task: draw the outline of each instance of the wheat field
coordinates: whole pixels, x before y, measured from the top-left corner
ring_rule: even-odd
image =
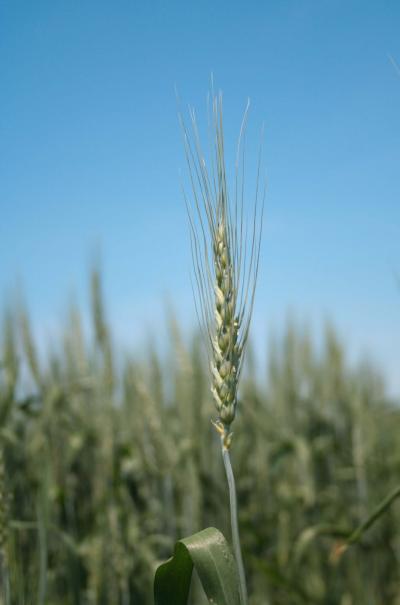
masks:
[[[168,319],[168,353],[161,354],[156,342],[140,355],[123,354],[114,339],[103,302],[100,272],[94,270],[91,277],[91,327],[85,331],[79,309],[71,308],[67,324],[50,345],[47,355],[39,354],[27,312],[21,304],[5,309],[0,334],[0,541],[2,603],[16,605],[148,605],[153,602],[152,587],[155,565],[170,556],[176,539],[213,525],[228,535],[227,499],[219,440],[209,421],[213,410],[206,359],[199,334],[183,339],[178,322],[170,315]],[[261,372],[250,345],[239,400],[245,402],[245,414],[239,405],[232,456],[237,476],[241,537],[251,605],[400,605],[400,505],[396,500],[356,544],[340,555],[341,538],[359,525],[385,496],[398,486],[400,474],[400,407],[387,394],[383,378],[371,364],[349,365],[345,348],[329,325],[319,347],[308,330],[290,321],[285,331],[270,342],[267,365]],[[195,585],[191,602],[197,605],[206,602]]]

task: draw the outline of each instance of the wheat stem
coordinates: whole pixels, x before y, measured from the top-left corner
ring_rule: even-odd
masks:
[[[238,522],[237,499],[235,480],[230,459],[229,449],[226,445],[226,436],[221,435],[221,441],[222,455],[227,479],[229,492],[230,514],[233,549],[238,571],[240,592],[240,599],[241,605],[247,605],[247,590],[245,574],[240,541]]]

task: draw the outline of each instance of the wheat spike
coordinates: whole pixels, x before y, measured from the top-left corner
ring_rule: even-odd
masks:
[[[181,119],[194,203],[190,204],[185,196],[189,217],[191,237],[191,245],[194,268],[194,283],[196,308],[208,345],[212,380],[211,389],[218,415],[215,425],[218,431],[225,435],[225,446],[230,446],[230,427],[236,415],[238,384],[252,311],[259,263],[264,197],[259,195],[259,169],[258,165],[255,201],[250,221],[245,212],[244,189],[244,135],[247,119],[248,105],[245,112],[238,141],[235,170],[235,183],[233,201],[229,198],[225,161],[222,112],[222,95],[212,96],[212,104],[210,126],[213,141],[208,165],[202,150],[195,114],[191,109],[190,114],[192,130],[190,135],[182,118]]]

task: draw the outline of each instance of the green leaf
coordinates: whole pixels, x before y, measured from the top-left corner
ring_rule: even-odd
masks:
[[[155,605],[187,605],[193,568],[194,566],[210,603],[217,605],[240,605],[239,590],[239,580],[233,555],[222,533],[214,528],[208,528],[176,543],[173,557],[158,567],[155,575],[154,588]]]
[[[367,530],[386,512],[391,505],[400,495],[400,486],[396,486],[398,487],[393,491],[380,502],[376,508],[364,522],[352,532],[347,541],[348,545],[356,544],[362,537]]]

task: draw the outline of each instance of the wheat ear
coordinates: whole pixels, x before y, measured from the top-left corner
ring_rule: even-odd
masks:
[[[230,505],[233,547],[239,574],[241,605],[247,604],[247,591],[238,528],[236,488],[229,453],[232,438],[231,427],[236,415],[239,378],[241,371],[252,311],[259,263],[264,195],[259,199],[259,172],[261,153],[257,170],[255,201],[250,221],[245,213],[244,194],[244,136],[247,118],[247,106],[240,131],[236,157],[234,197],[233,202],[229,199],[225,163],[222,111],[222,95],[213,96],[209,122],[211,138],[210,162],[208,166],[202,149],[194,110],[190,110],[191,134],[181,119],[194,203],[186,201],[190,224],[192,257],[194,266],[194,283],[196,310],[207,341],[211,374],[211,390],[218,415],[214,425],[221,438],[222,453],[228,484]]]

